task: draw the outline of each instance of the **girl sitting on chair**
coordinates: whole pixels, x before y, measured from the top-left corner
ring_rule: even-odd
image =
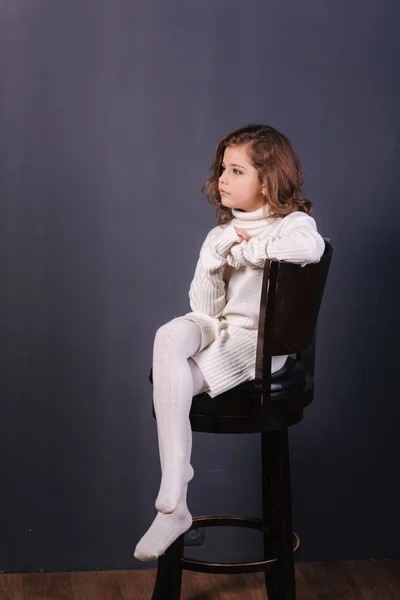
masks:
[[[217,209],[218,225],[209,232],[202,246],[189,293],[191,312],[172,320],[159,328],[155,336],[153,358],[153,389],[162,477],[159,491],[155,504],[158,513],[153,523],[137,545],[133,556],[142,561],[155,560],[182,534],[190,528],[193,520],[186,504],[188,484],[195,474],[191,465],[192,434],[189,415],[193,396],[206,392],[213,398],[235,386],[255,378],[255,362],[263,268],[266,259],[296,263],[302,266],[319,261],[324,251],[325,244],[311,215],[312,203],[299,195],[301,187],[301,171],[299,159],[288,138],[268,125],[249,125],[231,132],[220,141],[215,152],[212,176],[205,186],[207,198]],[[286,363],[287,356],[272,357],[271,372],[279,370]]]

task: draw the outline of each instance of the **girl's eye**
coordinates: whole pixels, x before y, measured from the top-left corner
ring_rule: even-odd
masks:
[[[235,168],[232,169],[232,170],[234,174],[241,174],[243,173],[239,170]],[[222,164],[221,167],[221,175],[222,173],[225,169],[225,168]]]

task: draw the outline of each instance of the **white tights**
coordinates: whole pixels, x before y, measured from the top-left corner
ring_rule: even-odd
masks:
[[[161,554],[183,533],[191,526],[192,518],[187,508],[186,500],[188,483],[192,478],[194,473],[190,461],[192,445],[192,433],[189,418],[189,414],[193,396],[208,390],[209,387],[197,365],[191,358],[199,350],[201,342],[201,333],[197,324],[181,316],[162,326],[156,333],[153,354],[153,397],[156,416],[159,448],[162,476],[160,488],[156,501],[157,515],[148,531],[141,539],[135,549],[135,557],[141,560],[154,560]]]

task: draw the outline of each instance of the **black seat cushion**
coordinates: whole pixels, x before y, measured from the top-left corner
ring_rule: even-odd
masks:
[[[290,355],[282,368],[271,375],[271,393],[275,393],[293,390],[299,391],[304,388],[306,381],[306,374],[303,365]]]
[[[306,373],[302,364],[290,355],[282,368],[271,375],[271,395],[276,394],[280,395],[286,392],[302,391],[306,384]],[[255,388],[255,381],[253,380],[241,384],[217,396],[219,399],[229,395],[229,397],[240,395],[250,395],[254,394]],[[149,377],[150,382],[153,383],[152,368]]]

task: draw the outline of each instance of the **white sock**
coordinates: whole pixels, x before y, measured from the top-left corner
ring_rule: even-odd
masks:
[[[176,318],[160,328],[155,337],[153,357],[153,391],[155,412],[156,416],[162,476],[160,488],[156,501],[157,510],[169,515],[177,508],[183,486],[191,480],[194,473],[190,462],[192,443],[192,433],[189,418],[189,414],[193,396],[209,388],[198,367],[190,358],[197,352],[201,342],[200,330],[194,322],[184,318]]]
[[[190,463],[192,444],[192,434],[189,418],[189,413],[193,396],[209,389],[208,385],[196,364],[191,358],[197,351],[200,346],[200,332],[196,324],[184,318],[179,318],[168,323],[158,330],[154,345],[153,366],[154,403],[156,415],[162,478],[160,489],[156,502],[158,513],[151,526],[136,546],[134,555],[138,560],[147,561],[154,560],[163,553],[177,538],[188,530],[192,524],[192,518],[186,503],[188,483],[193,476],[193,469]]]
[[[192,526],[192,517],[187,507],[186,501],[187,489],[187,483],[183,487],[181,497],[177,507],[172,514],[164,514],[159,512],[147,532],[141,539],[137,545],[134,554],[135,558],[142,561],[148,561],[155,560],[166,551],[169,546],[181,535],[187,531]]]

